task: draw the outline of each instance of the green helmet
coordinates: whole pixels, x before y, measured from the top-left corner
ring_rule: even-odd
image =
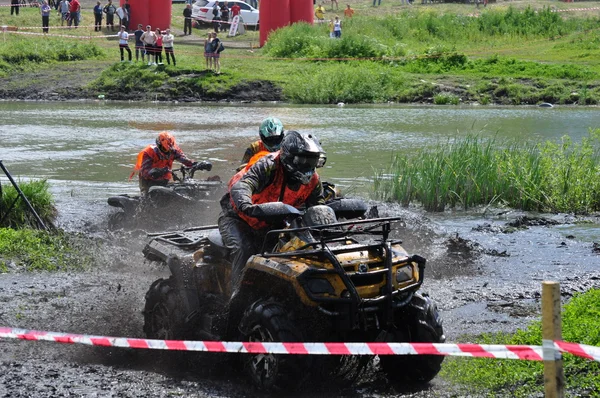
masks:
[[[283,138],[284,132],[284,127],[282,123],[278,118],[274,117],[266,117],[262,122],[259,128],[259,134],[262,141],[266,148],[271,152],[279,150],[281,142]]]

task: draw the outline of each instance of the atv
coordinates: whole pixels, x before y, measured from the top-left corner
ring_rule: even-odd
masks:
[[[217,225],[198,227],[170,233],[154,234],[142,252],[148,260],[161,262],[167,265],[171,274],[169,278],[156,280],[145,295],[144,332],[152,339],[275,342],[417,342],[440,343],[445,341],[441,320],[434,302],[428,296],[418,293],[424,279],[425,259],[417,255],[409,255],[401,245],[401,241],[390,237],[398,218],[354,219],[366,213],[365,203],[356,199],[338,199],[325,206],[314,206],[303,212],[282,203],[268,203],[259,206],[262,219],[281,222],[284,227],[267,232],[261,252],[249,258],[237,286],[230,286],[231,265],[228,248],[224,246]],[[242,356],[243,367],[255,386],[264,391],[288,391],[298,387],[311,376],[326,375],[363,369],[371,357],[283,355],[246,354]],[[379,365],[391,382],[426,383],[436,376],[443,360],[442,356],[404,356],[387,355],[379,357]]]
[[[181,223],[189,216],[188,212],[198,207],[199,203],[203,202],[207,204],[215,202],[214,194],[218,194],[223,184],[218,176],[213,176],[203,180],[194,180],[195,171],[207,169],[202,162],[196,167],[190,167],[182,166],[177,169],[172,170],[173,181],[169,182],[166,186],[151,186],[146,195],[133,195],[125,194],[109,197],[107,203],[120,210],[109,215],[108,224],[109,229],[113,230],[136,227],[143,222],[147,223],[153,220],[161,226],[166,220],[172,223]]]

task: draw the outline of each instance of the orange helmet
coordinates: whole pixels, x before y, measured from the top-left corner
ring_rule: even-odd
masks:
[[[156,144],[158,148],[162,151],[167,153],[171,151],[175,147],[176,143],[175,144],[175,139],[170,133],[166,132],[161,132],[158,136],[156,140]]]

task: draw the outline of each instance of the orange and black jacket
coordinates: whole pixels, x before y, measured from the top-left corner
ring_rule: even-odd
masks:
[[[279,152],[274,152],[261,158],[247,170],[242,170],[232,177],[229,183],[229,191],[221,200],[222,209],[225,214],[237,216],[245,221],[254,229],[259,229],[267,227],[268,223],[246,215],[245,211],[253,205],[271,202],[281,202],[299,208],[304,206],[308,207],[325,203],[322,186],[318,175],[316,171],[307,185],[297,183],[291,184],[287,183],[283,165],[280,163]]]
[[[169,153],[163,153],[155,144],[151,144],[139,153],[136,167],[137,169],[139,164],[139,170],[140,178],[148,180],[170,180],[172,177],[171,172],[166,173],[158,178],[152,178],[150,175],[150,171],[154,168],[162,168],[167,167],[170,171],[175,160],[176,160],[188,167],[192,167],[193,161],[187,158],[183,152],[177,147],[173,148]]]

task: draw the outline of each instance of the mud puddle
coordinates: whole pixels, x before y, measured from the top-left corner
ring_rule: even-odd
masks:
[[[515,212],[504,213],[432,215],[387,204],[370,203],[377,206],[380,216],[399,216],[403,218],[396,233],[408,251],[428,258],[424,290],[437,302],[442,314],[448,342],[466,341],[482,332],[513,331],[539,316],[541,280],[560,280],[564,299],[577,292],[600,286],[600,255],[594,251],[594,232],[600,222],[596,216],[581,220],[568,216],[527,215]],[[168,275],[166,269],[144,261],[140,250],[147,240],[144,230],[107,232],[106,223],[109,210],[105,200],[74,200],[59,203],[60,226],[70,231],[82,232],[101,242],[94,254],[97,259],[95,269],[83,272],[0,275],[0,325],[19,328],[109,336],[143,337],[143,310],[145,292],[154,280]],[[21,397],[91,396],[104,397],[166,397],[170,396],[219,397],[261,396],[249,385],[233,356],[177,353],[92,347],[28,341],[0,340],[0,396]],[[456,396],[455,388],[438,378],[422,389],[409,390],[390,385],[376,366],[352,385],[321,386],[297,396]],[[216,220],[215,211],[195,215],[196,224],[213,224]],[[557,221],[535,223],[519,217],[524,216]],[[517,221],[522,225],[510,226]]]

